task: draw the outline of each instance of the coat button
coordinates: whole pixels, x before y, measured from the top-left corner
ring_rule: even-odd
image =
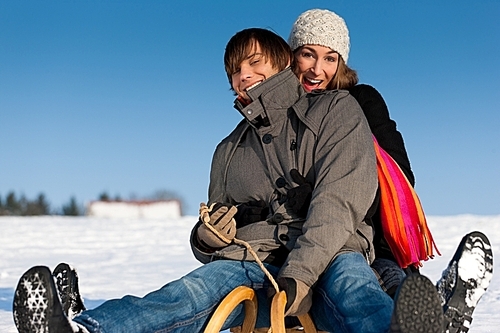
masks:
[[[267,144],[271,143],[273,138],[271,134],[265,134],[262,138],[263,143]]]
[[[286,181],[283,177],[279,177],[275,182],[276,186],[279,188],[281,188],[285,186],[286,185]]]
[[[289,236],[285,234],[281,234],[280,236],[279,234],[279,239],[283,241],[289,241]]]
[[[276,213],[275,215],[274,213],[273,220],[275,223],[279,223],[283,221],[284,219],[283,215],[279,213]]]

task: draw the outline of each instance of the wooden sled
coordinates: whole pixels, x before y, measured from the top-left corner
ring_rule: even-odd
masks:
[[[242,303],[244,304],[245,316],[242,326],[240,327],[231,328],[230,331],[234,333],[289,333],[293,332],[314,333],[319,333],[316,328],[309,314],[305,314],[297,317],[300,322],[302,327],[300,330],[292,328],[285,328],[285,317],[284,315],[286,303],[286,293],[282,291],[274,295],[271,305],[271,331],[267,328],[255,328],[257,316],[257,300],[254,289],[244,286],[240,286],[231,291],[222,301],[213,314],[204,332],[205,333],[219,333],[226,319],[237,306]]]

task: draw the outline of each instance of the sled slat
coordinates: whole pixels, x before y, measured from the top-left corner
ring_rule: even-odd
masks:
[[[308,313],[305,314],[297,316],[303,328],[305,333],[317,333],[317,331],[312,319]]]
[[[231,313],[240,303],[244,303],[245,313],[245,318],[243,323],[241,333],[251,333],[254,329],[257,316],[257,299],[254,290],[245,286],[241,286],[234,289],[226,296],[213,314],[204,332],[207,333],[218,333],[220,332],[225,321]]]
[[[245,318],[242,326],[231,328],[231,333],[265,333],[269,332],[269,328],[262,328],[256,329],[255,327],[257,316],[257,299],[254,290],[248,287],[241,286],[236,288],[226,296],[216,309],[205,330],[204,333],[219,333],[227,318],[231,313],[239,304],[244,303],[245,309]],[[319,333],[316,328],[309,314],[297,316],[302,327],[300,330],[296,328],[285,329],[285,317],[286,295],[284,290],[274,295],[271,305],[270,314],[272,333],[290,333],[294,332],[313,333]]]
[[[271,307],[271,314],[270,312],[272,332],[275,333],[286,333],[284,317],[286,302],[287,302],[286,295],[285,291],[281,291],[275,294],[272,300]]]

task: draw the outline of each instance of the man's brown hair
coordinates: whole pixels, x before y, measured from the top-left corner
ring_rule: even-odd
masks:
[[[226,46],[224,57],[224,63],[230,86],[232,82],[231,76],[239,70],[240,65],[251,53],[255,48],[256,42],[260,47],[262,53],[266,60],[270,62],[273,68],[279,71],[284,70],[291,62],[293,58],[293,54],[285,40],[270,30],[259,28],[248,28],[236,33],[229,41]]]

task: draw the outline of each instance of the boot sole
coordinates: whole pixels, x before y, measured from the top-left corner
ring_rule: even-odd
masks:
[[[14,321],[19,333],[47,333],[54,332],[61,333],[73,331],[67,319],[63,314],[61,305],[56,290],[52,274],[48,268],[44,266],[36,266],[25,272],[19,281],[15,292],[13,304],[13,313]]]
[[[403,282],[400,287],[396,296],[394,313],[391,325],[391,332],[398,333],[442,333],[443,326],[444,322],[443,313],[439,296],[433,284],[429,279],[422,275],[409,275]]]
[[[490,283],[493,273],[493,256],[490,242],[486,236],[481,232],[475,231],[464,236],[457,250],[442,278],[438,283],[438,289],[443,298],[442,302],[444,311],[445,321],[445,333],[461,333],[468,332],[472,321],[472,314],[480,299],[487,289]]]
[[[59,263],[52,273],[56,281],[55,283],[62,303],[64,313],[70,318],[74,317],[85,310],[84,304],[79,292],[78,283],[78,276],[76,272],[72,267],[65,263]]]

